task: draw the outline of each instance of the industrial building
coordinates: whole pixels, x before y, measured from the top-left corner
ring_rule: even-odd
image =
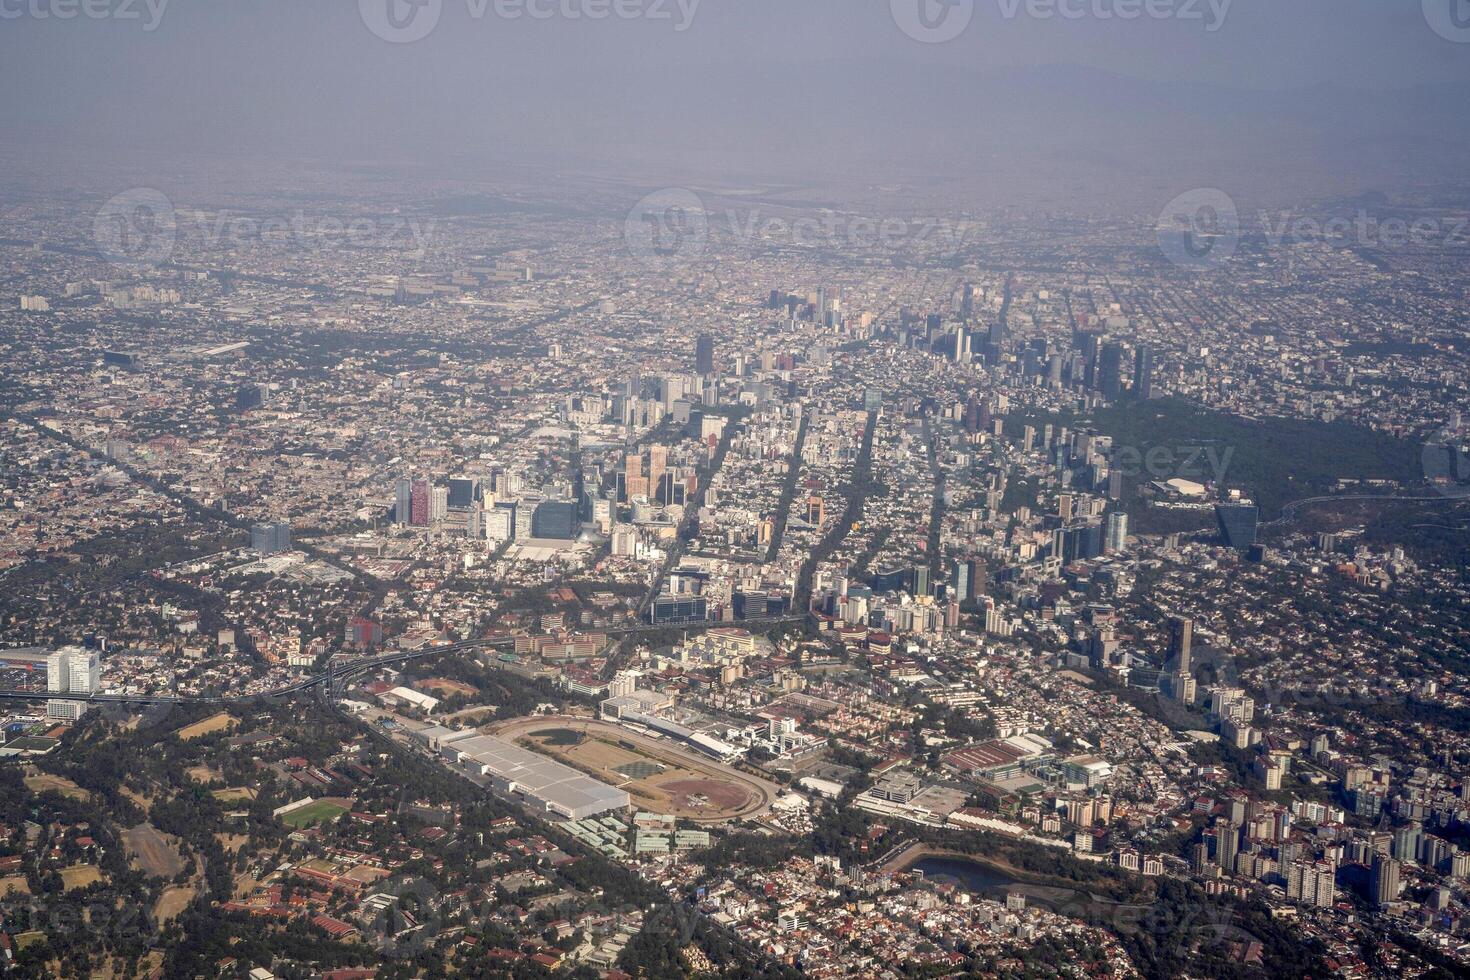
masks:
[[[598,781],[556,761],[497,737],[469,732],[465,738],[440,739],[440,754],[469,771],[491,777],[494,788],[501,793],[519,796],[547,812],[573,820],[582,820],[605,812],[630,807],[630,798],[626,792]]]

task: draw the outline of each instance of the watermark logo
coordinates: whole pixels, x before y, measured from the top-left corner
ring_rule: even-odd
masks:
[[[376,889],[381,893],[393,897],[393,901],[380,907],[369,928],[370,933],[379,937],[379,954],[387,958],[412,959],[429,946],[437,936],[442,920],[440,912],[442,897],[436,888],[426,879],[419,877],[410,877]]]
[[[102,257],[118,266],[151,267],[165,263],[172,255],[177,233],[177,217],[171,201],[162,192],[149,188],[134,188],[111,197],[99,210],[94,219],[94,240]]]
[[[1351,215],[1337,214],[1319,218],[1288,210],[1272,213],[1261,212],[1260,220],[1261,230],[1269,246],[1273,248],[1311,243],[1393,250],[1409,248],[1457,248],[1470,244],[1470,215],[1399,217],[1380,217],[1362,208]]]
[[[1431,29],[1442,38],[1457,43],[1470,43],[1470,0],[1422,0],[1423,13]]]
[[[709,219],[701,198],[693,191],[683,188],[669,188],[646,195],[628,212],[624,225],[624,241],[631,252],[642,261],[657,264],[668,262],[690,262],[705,254],[709,238]]]
[[[343,218],[332,215],[309,215],[303,211],[257,217],[225,211],[211,213],[182,209],[176,216],[182,242],[206,250],[218,250],[258,244],[266,246],[290,245],[303,248],[313,248],[336,245],[357,249],[399,250],[412,261],[421,261],[427,256],[436,225],[435,220],[396,215],[382,218],[365,216]]]
[[[706,207],[698,195],[684,188],[669,188],[646,196],[630,211],[625,222],[624,237],[631,252],[648,261],[690,261],[703,255],[712,241],[763,251],[781,250],[830,251],[851,255],[894,257],[900,255],[939,261],[951,259],[966,245],[976,227],[973,222],[936,217],[879,217],[830,211],[767,213],[758,209],[714,211]]]
[[[1218,487],[1224,485],[1235,451],[1233,446],[1196,445],[1192,446],[1152,446],[1145,450],[1134,446],[1114,446],[1109,457],[1109,472],[1119,472],[1124,478],[1163,481],[1177,478],[1208,483]]]
[[[1168,951],[1171,958],[1190,956],[1202,950],[1219,948],[1232,939],[1245,936],[1230,911],[1214,903],[1200,902],[1180,908],[1159,903],[1147,905],[1115,904],[1097,899],[1083,892],[1069,890],[1068,895],[1044,899],[1043,904],[1049,906],[1055,914],[1080,921],[1091,927],[1103,929],[1117,936],[1143,939],[1158,951]]]
[[[141,21],[144,33],[158,29],[170,0],[0,0],[0,20],[13,20],[23,18],[42,20],[70,20],[80,17],[91,20]]]
[[[358,0],[359,12],[365,25],[376,36],[391,43],[410,43],[423,39],[437,26],[442,10],[443,0]]]
[[[1097,21],[1172,20],[1202,23],[1207,34],[1217,32],[1224,26],[1234,0],[995,0],[1000,19],[1011,21],[1023,18],[1039,21]],[[908,37],[923,43],[946,43],[966,32],[975,14],[975,0],[890,0],[890,12],[896,24]]]
[[[466,12],[470,20],[479,21],[489,16],[506,21],[588,20],[593,21],[612,19],[671,23],[676,34],[690,30],[702,0],[465,0]],[[438,25],[444,0],[359,0],[359,13],[371,33],[390,43],[410,43],[427,37]]]
[[[1011,21],[1022,15],[1034,20],[1059,20],[1077,21],[1087,19],[1102,21],[1165,20],[1203,23],[1206,33],[1215,33],[1223,27],[1234,0],[998,0],[1002,18]]]
[[[1251,697],[1256,706],[1310,712],[1337,712],[1345,710],[1360,710],[1379,705],[1404,704],[1403,695],[1337,674],[1330,677],[1294,677],[1288,681],[1273,672],[1268,664],[1244,664],[1232,650],[1208,647],[1199,650],[1195,658],[1194,671],[1202,693],[1211,688],[1243,691]],[[1208,708],[1208,694],[1201,694],[1201,700]]]
[[[1166,259],[1176,266],[1193,271],[1208,271],[1220,268],[1235,254],[1240,242],[1240,219],[1235,203],[1224,191],[1213,188],[1200,188],[1181,194],[1170,202],[1161,213],[1156,224],[1157,242]]]
[[[936,44],[948,42],[960,36],[968,27],[974,15],[975,0],[890,0],[890,11],[895,23],[909,37],[922,43]]]

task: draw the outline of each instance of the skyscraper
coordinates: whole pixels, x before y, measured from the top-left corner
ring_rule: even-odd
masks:
[[[447,507],[455,509],[469,509],[483,499],[480,479],[471,477],[455,477],[448,480],[448,494]]]
[[[1103,346],[1100,356],[1099,379],[1099,390],[1109,401],[1117,401],[1122,395],[1122,378],[1124,349],[1120,343],[1109,343]]]
[[[1108,515],[1105,546],[1105,551],[1110,554],[1125,551],[1128,532],[1128,515],[1122,511],[1116,511]]]
[[[1151,348],[1146,345],[1139,345],[1135,354],[1135,366],[1134,373],[1133,394],[1136,399],[1142,401],[1149,400],[1152,396],[1152,377],[1154,356]]]
[[[699,334],[696,340],[695,361],[696,374],[705,375],[714,373],[714,340],[709,334]]]
[[[53,693],[95,694],[100,690],[100,660],[97,652],[78,646],[67,646],[49,655],[47,659],[47,691]],[[89,706],[84,702],[58,699],[48,700],[46,712],[48,718],[69,721],[79,720]]]
[[[1215,507],[1224,545],[1239,550],[1250,549],[1256,542],[1259,512],[1255,504],[1221,504]]]
[[[532,537],[565,540],[575,539],[580,530],[576,506],[573,502],[548,500],[538,504],[532,513]]]
[[[410,522],[412,514],[412,480],[405,478],[401,478],[397,481],[394,516],[394,520],[397,524],[404,525]]]
[[[1374,856],[1371,873],[1371,897],[1378,906],[1385,906],[1397,900],[1400,888],[1400,874],[1401,866],[1398,860],[1380,854]]]
[[[1183,672],[1189,672],[1191,668],[1193,621],[1185,617],[1175,616],[1169,619],[1169,660],[1177,662],[1177,669]]]
[[[1216,863],[1228,874],[1233,874],[1235,869],[1235,859],[1238,852],[1239,840],[1239,827],[1233,822],[1227,820],[1216,824]]]
[[[1176,616],[1169,619],[1170,635],[1168,661],[1175,665],[1167,680],[1170,695],[1176,700],[1186,704],[1194,704],[1197,693],[1197,682],[1192,673],[1192,620]]]
[[[266,556],[282,553],[291,549],[290,525],[283,523],[263,523],[252,526],[251,535],[251,549]]]
[[[428,481],[420,479],[412,481],[411,488],[411,502],[409,523],[415,526],[427,526],[430,522],[430,485]]]
[[[965,602],[971,600],[974,596],[970,571],[970,563],[964,560],[956,559],[952,563],[953,598],[959,602]]]

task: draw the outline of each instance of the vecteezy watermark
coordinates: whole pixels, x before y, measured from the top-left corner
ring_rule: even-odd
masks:
[[[1270,247],[1314,242],[1388,249],[1443,247],[1460,247],[1470,245],[1470,214],[1438,217],[1421,216],[1413,218],[1393,217],[1381,218],[1363,208],[1351,215],[1337,215],[1319,218],[1286,210],[1274,213],[1261,213],[1261,228]]]
[[[1214,445],[1176,447],[1154,446],[1144,450],[1131,446],[1114,446],[1109,459],[1109,471],[1118,473],[1127,478],[1147,477],[1152,480],[1185,479],[1198,479],[1220,486],[1224,484],[1234,453],[1234,447],[1219,448]]]
[[[151,32],[157,29],[169,4],[169,0],[0,0],[0,20],[12,20],[24,18],[43,20],[70,20],[80,18],[95,20],[140,21],[145,32]]]
[[[704,254],[709,238],[709,219],[702,200],[695,192],[684,188],[668,188],[645,195],[628,213],[625,219],[623,235],[626,246],[639,259],[649,263],[691,262]]]
[[[1201,949],[1219,947],[1244,933],[1234,923],[1234,916],[1228,909],[1210,902],[1201,902],[1180,908],[1158,902],[1148,905],[1117,904],[1101,900],[1083,892],[1071,890],[1066,894],[1044,899],[1042,904],[1049,906],[1055,914],[1080,921],[1091,927],[1100,928],[1120,937],[1144,938],[1158,950],[1170,949],[1176,956],[1189,955]]]
[[[1128,21],[1144,19],[1202,23],[1206,32],[1213,33],[1223,28],[1234,0],[995,0],[1001,19]],[[890,0],[890,12],[895,22],[907,36],[924,43],[943,43],[959,37],[969,26],[975,14],[975,0]]]
[[[379,956],[396,959],[412,959],[429,946],[437,936],[442,920],[440,912],[443,898],[430,881],[421,877],[410,876],[377,888],[378,892],[393,897],[394,901],[380,907],[369,927],[369,934],[377,937]]]
[[[641,20],[671,24],[675,32],[681,33],[691,28],[701,0],[463,0],[470,20],[480,21],[488,15],[506,21],[531,20]],[[410,43],[427,37],[439,24],[445,0],[358,0],[359,12],[364,24],[375,36],[392,43]]]
[[[1470,0],[1422,0],[1422,7],[1425,18],[1432,30],[1441,37],[1456,43],[1470,43]]]
[[[94,219],[94,240],[103,259],[118,265],[146,267],[155,266],[167,261],[172,254],[177,232],[176,214],[171,201],[162,192],[149,188],[135,188],[112,196],[99,210]]]
[[[1285,679],[1266,662],[1256,666],[1242,662],[1232,650],[1207,647],[1195,654],[1194,672],[1202,690],[1209,687],[1246,691],[1258,706],[1320,713],[1369,709],[1376,706],[1403,704],[1407,700],[1405,695],[1383,687],[1371,687],[1346,675],[1335,675],[1314,680],[1293,675]]]
[[[1200,21],[1209,33],[1217,32],[1224,24],[1234,0],[997,0],[1002,16],[1009,21],[1021,16],[1039,20],[1061,19],[1074,21],[1087,19],[1103,21],[1115,20],[1128,21],[1143,19],[1159,20]]]
[[[359,249],[400,250],[405,258],[418,263],[426,257],[436,222],[398,214],[386,217],[310,215],[303,211],[258,217],[225,211],[209,212],[177,209],[164,193],[150,188],[135,188],[112,197],[99,210],[94,220],[94,240],[101,257],[118,266],[145,268],[168,263],[182,243],[191,250],[214,251],[254,245],[314,248],[332,244]]]
[[[935,44],[950,41],[960,36],[968,27],[973,17],[975,0],[890,0],[890,11],[895,23],[907,35],[918,42]]]
[[[1181,194],[1166,205],[1156,223],[1156,235],[1159,246],[1167,260],[1182,268],[1198,271],[1219,269],[1235,254],[1240,242],[1240,217],[1233,199],[1223,191],[1215,188],[1199,188]]]
[[[257,243],[264,245],[292,245],[306,247],[334,244],[363,249],[402,249],[404,257],[421,262],[426,256],[436,225],[435,220],[396,215],[384,217],[359,216],[343,218],[332,215],[310,215],[303,211],[258,217],[221,210],[212,214],[200,211],[178,211],[179,236],[193,246],[205,250],[231,248]]]
[[[625,243],[635,256],[650,261],[691,261],[703,255],[713,239],[754,249],[830,250],[852,255],[892,256],[907,253],[932,257],[953,257],[969,239],[975,226],[971,222],[932,216],[906,217],[881,217],[832,211],[772,213],[758,209],[713,211],[694,192],[684,188],[669,188],[647,195],[628,213],[624,226]]]

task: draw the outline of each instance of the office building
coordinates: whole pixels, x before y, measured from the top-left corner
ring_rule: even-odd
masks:
[[[1224,545],[1239,550],[1247,550],[1255,545],[1258,528],[1258,508],[1253,504],[1222,504],[1215,507]]]
[[[409,524],[412,514],[412,480],[405,478],[401,478],[396,482],[395,495],[394,522],[400,525]]]
[[[424,527],[430,523],[430,483],[426,480],[413,480],[411,487],[410,525]]]
[[[265,523],[253,525],[251,533],[251,547],[253,551],[266,556],[277,554],[291,550],[291,540],[290,525],[282,523]]]
[[[1106,526],[1105,552],[1110,554],[1126,551],[1128,531],[1128,515],[1121,511],[1116,511],[1108,515]]]
[[[483,500],[483,492],[479,478],[463,477],[449,478],[447,506],[452,509],[471,509]]]
[[[1140,345],[1135,352],[1135,363],[1133,389],[1134,398],[1141,401],[1152,399],[1152,378],[1154,366],[1154,357],[1152,349],[1146,345]]]
[[[651,622],[655,625],[666,625],[707,621],[708,617],[707,600],[701,597],[682,595],[661,595],[655,599],[650,611]]]
[[[1169,659],[1175,662],[1177,670],[1187,673],[1191,670],[1193,621],[1187,617],[1173,616],[1169,620]]]
[[[1116,401],[1121,397],[1124,348],[1119,343],[1108,343],[1102,348],[1099,360],[1099,388],[1104,397],[1111,401]]]
[[[47,659],[47,689],[49,693],[95,694],[100,691],[100,658],[96,651],[77,646],[67,646],[49,655]],[[85,702],[58,699],[47,701],[46,716],[53,720],[76,721],[84,714],[88,706]]]
[[[702,375],[714,374],[714,342],[712,336],[705,334],[699,334],[696,340],[695,357],[695,369],[697,374]]]
[[[531,537],[561,540],[574,540],[580,531],[576,505],[570,501],[543,501],[536,506],[532,514]]]
[[[496,504],[493,508],[484,513],[484,535],[487,540],[497,543],[510,541],[514,538],[515,528],[515,504],[510,502]]]

